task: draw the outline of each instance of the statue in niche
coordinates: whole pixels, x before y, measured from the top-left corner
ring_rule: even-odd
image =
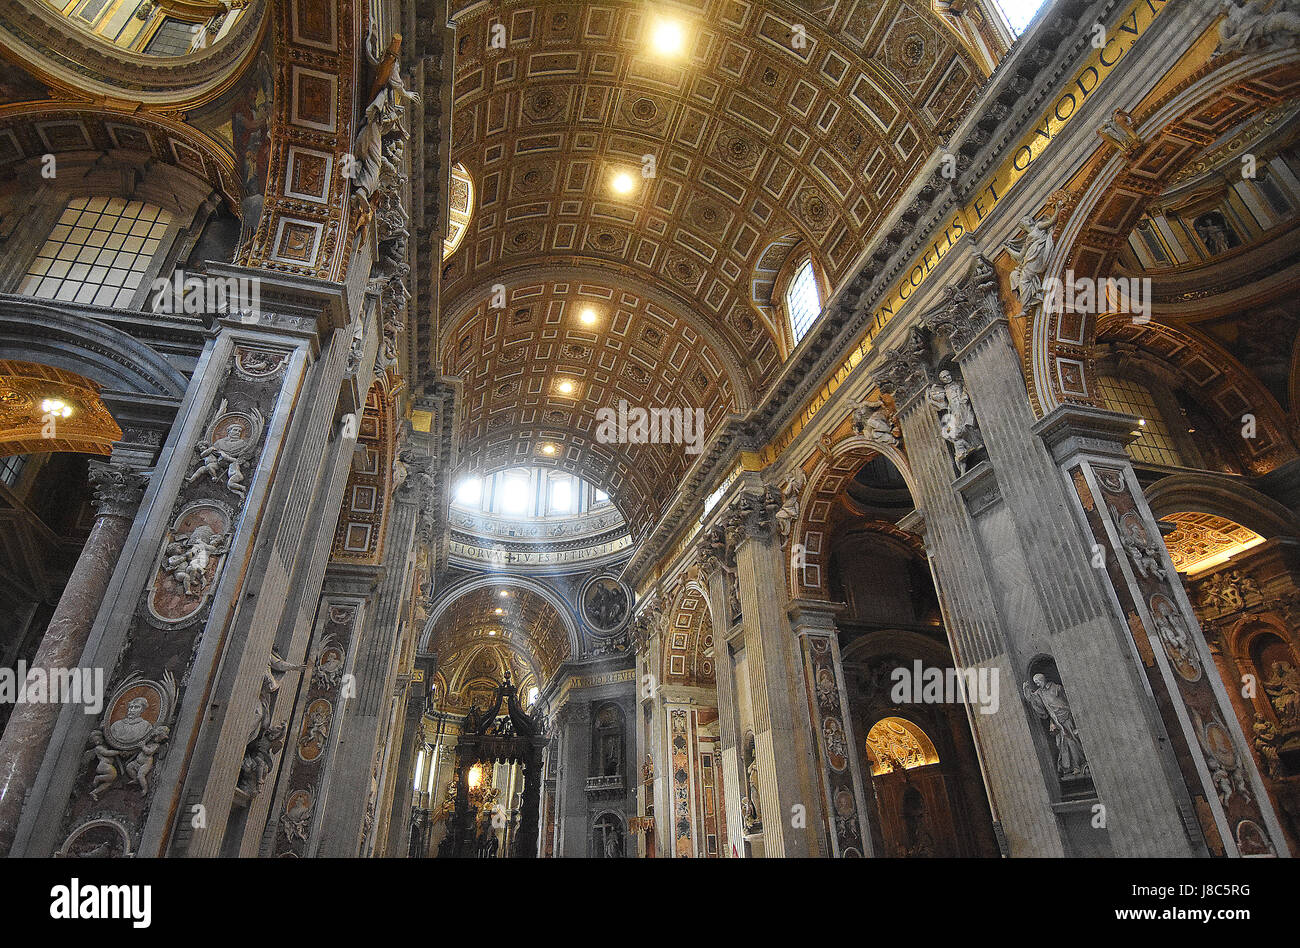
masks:
[[[1122,517],[1120,522],[1121,544],[1128,555],[1137,573],[1143,578],[1154,577],[1161,580],[1166,579],[1166,573],[1160,561],[1159,550],[1152,542],[1139,515],[1130,511]]]
[[[894,419],[889,413],[883,401],[879,399],[872,399],[860,402],[851,402],[854,429],[876,443],[891,446],[898,446],[901,439],[901,432]]]
[[[1217,56],[1237,51],[1263,51],[1271,48],[1281,49],[1294,44],[1300,35],[1300,15],[1293,0],[1249,0],[1221,0],[1220,6],[1225,15],[1219,26],[1220,41],[1213,55]]]
[[[1282,661],[1273,661],[1270,670],[1270,677],[1263,682],[1264,688],[1283,728],[1289,730],[1300,725],[1300,673],[1292,664]]]
[[[951,372],[945,369],[939,373],[938,382],[931,385],[927,391],[927,399],[940,413],[941,435],[953,445],[955,460],[959,471],[965,473],[968,457],[983,444],[969,396],[962,382],[954,378]]]
[[[746,832],[755,833],[762,830],[762,817],[758,781],[758,768],[755,749],[755,737],[751,731],[746,736],[745,748],[746,770],[746,784],[747,794],[742,800],[742,815]]]
[[[1010,273],[1010,283],[1025,309],[1042,302],[1044,296],[1043,277],[1054,249],[1053,231],[1066,197],[1059,192],[1053,195],[1050,212],[1043,217],[1025,216],[1018,222],[1025,236],[1006,246],[1007,251],[1018,264]]]
[[[595,854],[600,858],[622,858],[624,853],[622,825],[618,817],[612,814],[607,814],[595,822],[594,831],[597,837],[595,841]]]
[[[774,515],[781,537],[786,539],[790,534],[794,522],[799,516],[799,497],[807,483],[807,478],[801,469],[797,469],[781,486],[781,505]]]
[[[620,835],[616,827],[612,827],[606,832],[604,842],[604,854],[605,858],[621,858],[623,854]]]
[[[1061,685],[1051,681],[1042,672],[1032,675],[1032,682],[1021,683],[1024,697],[1040,718],[1048,723],[1048,730],[1055,740],[1058,754],[1057,763],[1058,775],[1062,778],[1071,778],[1089,775],[1089,768],[1070,706]]]
[[[1198,217],[1193,224],[1194,229],[1204,244],[1208,252],[1212,254],[1221,254],[1240,244],[1240,240],[1227,222],[1223,215],[1217,212],[1209,212]]]

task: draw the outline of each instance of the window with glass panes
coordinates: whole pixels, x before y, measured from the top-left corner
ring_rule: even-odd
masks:
[[[796,273],[786,293],[786,302],[793,336],[796,344],[801,340],[818,316],[821,308],[820,297],[814,270],[811,260],[806,260]]]
[[[1133,461],[1173,466],[1180,466],[1183,462],[1167,425],[1161,416],[1152,393],[1147,388],[1131,379],[1103,376],[1098,379],[1099,389],[1107,408],[1113,411],[1136,416],[1142,421],[1139,427],[1140,437],[1126,448]]]
[[[27,455],[11,455],[0,459],[0,482],[11,488],[16,484],[27,462]]]
[[[101,197],[80,197],[70,201],[27,271],[20,288],[21,293],[38,298],[122,308],[130,304],[171,222],[171,213],[154,205],[139,201]]]
[[[149,55],[164,56],[179,56],[188,53],[193,45],[196,34],[201,26],[169,17],[164,19],[158,29],[147,43],[145,50]]]

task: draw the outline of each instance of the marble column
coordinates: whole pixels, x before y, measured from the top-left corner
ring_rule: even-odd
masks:
[[[409,853],[409,834],[412,798],[414,786],[414,762],[417,749],[422,743],[423,734],[420,724],[426,702],[426,681],[413,681],[407,686],[396,772],[397,778],[388,819],[387,854],[390,858],[405,858]]]
[[[735,676],[736,648],[743,647],[743,627],[738,625],[728,630],[726,620],[727,576],[720,567],[707,568],[708,558],[701,563],[701,575],[706,584],[715,634],[714,659],[716,693],[719,718],[718,764],[726,826],[726,838],[736,857],[745,857],[746,851],[741,799],[745,795],[740,743],[743,733]],[[732,856],[732,851],[729,847],[723,855]]]
[[[1212,855],[1237,856],[1286,855],[1286,837],[1254,761],[1251,745],[1232,706],[1227,689],[1241,687],[1235,675],[1226,684],[1217,669],[1214,656],[1124,449],[1137,419],[1087,407],[1066,405],[1046,416],[1033,428],[1052,452],[1078,500],[1072,511],[1093,542],[1093,568],[1110,583],[1116,626],[1124,632],[1130,666],[1141,673],[1154,700],[1148,708],[1149,728],[1176,751],[1162,760],[1161,777],[1173,784],[1183,784],[1195,805],[1185,818],[1191,832],[1198,826]]]
[[[954,464],[952,488],[963,497],[984,555],[986,572],[1007,623],[1011,646],[1004,672],[1002,711],[1028,716],[1062,842],[1067,854],[1110,854],[1126,856],[1191,855],[1204,852],[1193,818],[1193,804],[1181,780],[1149,689],[1142,681],[1125,624],[1112,605],[1114,590],[1105,571],[1096,567],[1092,540],[1077,522],[1082,503],[1035,428],[1037,417],[1027,395],[1023,371],[998,294],[997,277],[987,260],[975,255],[968,277],[949,288],[944,301],[923,320],[938,341],[950,344],[953,359],[929,365],[937,380],[925,392],[930,412],[945,420],[963,413],[952,405],[964,393],[975,420],[973,440],[987,455],[972,454],[966,464]],[[1010,699],[1045,661],[1055,665],[1086,759],[1086,779],[1062,768],[1056,743],[1044,736],[1032,701]],[[1093,785],[1089,795],[1071,786],[1083,782]],[[949,420],[942,435],[951,442],[955,433]]]
[[[872,855],[864,785],[851,718],[848,712],[848,697],[834,618],[843,607],[839,604],[797,599],[790,604],[789,613],[801,650],[806,693],[820,765],[819,776],[829,825],[827,829],[832,854],[837,857],[859,857]]]
[[[91,461],[88,475],[94,487],[92,502],[96,512],[92,528],[28,671],[39,670],[45,674],[78,668],[90,632],[142,498],[148,476],[125,464]],[[33,785],[60,709],[58,702],[16,704],[0,743],[0,857],[7,854],[14,839],[27,789]]]

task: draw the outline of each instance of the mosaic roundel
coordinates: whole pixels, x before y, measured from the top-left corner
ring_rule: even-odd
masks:
[[[591,578],[583,586],[580,595],[580,607],[583,620],[597,635],[610,636],[625,628],[631,615],[632,595],[626,586],[613,576],[600,575]]]

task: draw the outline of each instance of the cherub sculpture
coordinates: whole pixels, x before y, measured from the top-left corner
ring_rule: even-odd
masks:
[[[260,441],[264,423],[261,413],[255,407],[250,414],[252,429],[248,429],[241,420],[231,421],[222,437],[211,440],[200,440],[198,445],[200,464],[186,481],[191,484],[205,476],[217,481],[224,476],[227,488],[240,496],[247,496],[243,464],[250,459]],[[217,412],[217,418],[224,416],[227,403],[223,401]]]
[[[208,581],[207,572],[209,566],[215,558],[229,551],[229,537],[224,534],[218,534],[205,524],[201,524],[189,533],[179,535],[165,547],[163,569],[173,577],[186,596],[193,596],[203,590]]]

